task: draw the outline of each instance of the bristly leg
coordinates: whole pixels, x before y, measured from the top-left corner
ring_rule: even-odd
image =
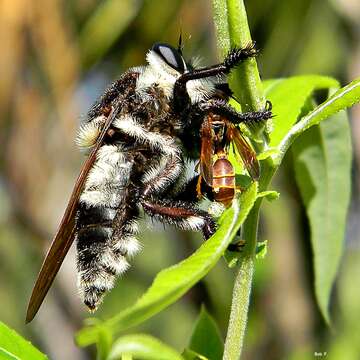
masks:
[[[159,170],[155,169],[151,169],[145,174],[143,182],[144,182],[144,189],[142,193],[142,197],[146,198],[154,194],[158,195],[161,193],[177,180],[180,174],[183,169],[183,161],[181,157],[177,155],[170,155],[167,160],[162,169]]]
[[[227,118],[234,124],[257,122],[270,119],[273,116],[271,111],[272,107],[271,102],[267,100],[265,108],[263,111],[248,112],[242,113],[238,112],[233,108],[225,101],[221,99],[213,99],[198,104],[200,111],[204,114],[211,112],[223,116]]]
[[[242,48],[235,48],[229,51],[228,55],[227,55],[222,63],[207,67],[190,71],[183,74],[178,78],[175,84],[175,89],[178,83],[185,83],[191,80],[227,74],[235,67],[245,60],[257,56],[258,52],[255,47],[255,43],[249,43],[246,47]]]
[[[179,201],[154,199],[152,200],[143,200],[142,205],[145,212],[150,216],[177,227],[183,230],[191,230],[196,231],[201,230],[205,239],[206,240],[214,234],[216,230],[216,226],[215,222],[210,215],[206,212],[196,208],[190,203],[183,202]]]
[[[170,175],[175,180],[174,176],[178,176],[179,172],[179,168],[183,168],[183,161],[177,157],[170,157],[162,170],[152,177],[150,181],[145,182],[143,191],[140,197],[141,204],[145,212],[151,217],[156,218],[163,222],[174,225],[179,228],[185,230],[192,230],[196,231],[201,230],[206,241],[216,230],[216,224],[210,214],[197,208],[196,204],[199,200],[197,196],[197,185],[199,176],[196,176],[184,183],[181,190],[176,192],[172,199],[164,199],[159,197],[170,183],[164,183],[164,186],[157,186],[163,183],[163,178]]]
[[[223,62],[224,65],[227,70],[228,71],[224,73],[227,73],[241,62],[249,58],[251,58],[257,56],[259,52],[256,48],[256,44],[255,42],[251,42],[243,48],[234,48],[229,51]]]
[[[243,48],[235,48],[229,51],[223,62],[212,66],[200,69],[196,69],[184,73],[176,80],[173,92],[175,109],[180,111],[189,105],[190,99],[187,91],[186,84],[188,81],[221,75],[229,74],[232,69],[247,59],[255,57],[258,53],[254,41]]]

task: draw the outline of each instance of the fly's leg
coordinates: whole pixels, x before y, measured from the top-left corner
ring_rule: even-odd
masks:
[[[142,206],[145,212],[150,216],[161,221],[175,226],[180,229],[197,231],[201,230],[205,239],[206,240],[214,234],[216,230],[216,226],[215,222],[207,212],[196,208],[191,202],[176,201],[171,199],[149,199],[142,201]]]
[[[235,48],[229,51],[228,55],[227,55],[222,63],[212,66],[200,69],[196,69],[183,73],[176,81],[174,87],[174,101],[175,109],[180,111],[190,103],[189,96],[187,92],[186,85],[188,81],[210,77],[220,75],[224,75],[230,73],[231,70],[245,60],[256,56],[258,52],[255,46],[255,43],[250,43],[243,48]]]
[[[148,198],[154,194],[158,195],[175,183],[179,177],[183,168],[183,160],[179,156],[175,155],[171,155],[165,164],[162,169],[153,169],[146,173],[143,180],[144,184],[144,188],[140,196],[143,198]]]
[[[238,112],[225,101],[220,99],[211,99],[213,100],[206,101],[199,104],[198,107],[201,113],[206,114],[210,112],[223,116],[230,120],[234,124],[246,123],[257,122],[269,119],[273,117],[271,110],[272,110],[272,105],[270,101],[267,101],[264,110],[260,111],[248,112],[242,113]]]
[[[145,177],[143,190],[139,198],[144,211],[150,216],[158,219],[163,222],[171,224],[183,230],[201,230],[205,239],[207,239],[215,232],[216,228],[215,222],[207,212],[196,208],[195,204],[197,200],[196,193],[196,188],[197,178],[194,178],[184,185],[183,189],[175,195],[173,199],[169,198],[165,199],[159,196],[168,188],[178,181],[181,172],[183,168],[183,161],[180,157],[174,156],[170,156],[168,160],[161,170]]]

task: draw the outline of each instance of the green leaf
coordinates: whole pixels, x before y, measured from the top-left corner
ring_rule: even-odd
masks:
[[[358,79],[351,82],[351,83],[335,92],[328,100],[321,104],[301,120],[308,125],[302,130],[305,130],[314,125],[319,123],[323,120],[340,111],[348,107],[352,106],[356,103],[360,101],[360,79]]]
[[[242,254],[242,250],[241,249],[237,252],[238,251],[232,251],[226,250],[226,252],[224,254],[224,259],[226,262],[228,267],[230,268],[234,268],[238,265],[239,261],[240,258]]]
[[[257,158],[260,162],[260,160],[264,160],[271,157],[276,156],[279,154],[279,150],[276,148],[268,148],[267,150],[262,152],[259,154],[258,154]]]
[[[246,192],[241,195],[241,210],[237,202],[233,202],[233,206],[224,212],[219,221],[220,225],[218,230],[210,239],[203,243],[199,249],[188,258],[175,265],[160,272],[155,278],[153,283],[141,298],[132,306],[100,325],[82,329],[77,336],[77,341],[80,346],[85,346],[97,342],[99,333],[102,327],[107,327],[111,332],[116,333],[130,327],[141,323],[159,312],[176,301],[192,287],[197,282],[208,273],[217,262],[224,252],[227,247],[235,236],[237,231],[246,218],[256,199],[257,191],[257,183],[253,183]]]
[[[4,323],[0,322],[0,359],[23,360],[43,360],[48,358],[38,350],[28,341],[23,338],[13,330],[6,326]]]
[[[182,355],[185,360],[208,360],[208,358],[200,354],[199,354],[192,350],[186,348],[183,352]]]
[[[240,244],[239,245],[239,250],[237,251],[231,251],[227,250],[224,255],[224,258],[229,268],[233,268],[239,264],[239,262],[243,255],[243,251]],[[258,260],[264,259],[266,257],[268,248],[267,243],[268,245],[268,240],[265,240],[261,242],[257,242],[256,246],[255,257]],[[245,246],[245,243],[242,245]],[[239,243],[241,242],[240,240]]]
[[[201,308],[200,314],[197,320],[189,343],[188,348],[200,354],[206,356],[210,360],[221,360],[223,352],[223,341],[219,330],[215,321],[211,316],[206,310],[203,305]]]
[[[265,81],[264,83],[266,98],[272,102],[273,106],[273,114],[276,116],[272,119],[273,125],[273,129],[269,136],[270,140],[269,147],[276,147],[281,141],[296,122],[301,114],[304,104],[314,91],[320,89],[324,89],[338,86],[338,83],[335,79],[327,77],[314,75],[305,75],[303,76],[297,76],[286,79],[276,81],[272,80]]]
[[[324,102],[318,106],[312,111],[305,116],[296,124],[292,128],[282,140],[279,146],[280,153],[279,157],[280,159],[287,150],[297,136],[301,134],[307,129],[325,119],[335,114],[340,111],[349,107],[360,101],[360,79],[357,79],[337,91]]]
[[[315,126],[304,133],[294,144],[293,148],[296,179],[304,202],[311,229],[311,240],[313,251],[313,255],[315,279],[315,291],[318,304],[322,314],[327,323],[330,325],[329,308],[329,299],[333,283],[336,276],[343,247],[347,211],[350,199],[351,183],[351,142],[350,131],[346,113],[342,112],[325,122]]]
[[[88,20],[81,31],[79,39],[79,44],[83,61],[87,67],[98,61],[115,42],[137,14],[139,9],[139,2],[131,0],[124,0],[120,1],[116,0],[104,0],[99,3],[98,7],[92,16]]]
[[[144,334],[133,334],[124,336],[118,339],[114,344],[107,359],[110,360],[120,360],[122,355],[131,355],[136,356],[137,359],[148,360],[183,360],[184,358],[174,349],[155,338],[151,336]]]
[[[0,348],[0,359],[3,360],[17,360],[20,358],[15,357],[7,352],[3,349]]]
[[[269,201],[273,201],[278,199],[280,195],[280,193],[276,191],[269,190],[267,191],[263,191],[258,193],[258,198],[265,198]]]
[[[268,248],[268,240],[263,240],[265,241],[259,242],[257,243],[256,250],[256,259],[264,259],[266,257]]]

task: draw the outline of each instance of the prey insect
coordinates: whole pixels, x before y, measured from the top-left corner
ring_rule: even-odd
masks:
[[[259,164],[255,152],[237,127],[226,117],[210,112],[205,118],[200,128],[201,144],[201,149],[199,165],[200,173],[197,188],[197,192],[200,199],[203,195],[202,186],[203,179],[206,184],[205,188],[210,188],[213,200],[222,203],[225,207],[229,207],[237,191],[234,167],[229,159],[229,152],[230,144],[233,144],[237,151],[236,155],[241,157],[241,160],[252,179],[257,180],[260,174]]]
[[[128,260],[140,250],[141,246],[135,237],[139,231],[137,222],[141,209],[149,216],[184,230],[201,231],[206,240],[216,231],[216,225],[209,213],[197,207],[197,178],[185,180],[185,158],[197,159],[200,153],[195,144],[200,144],[200,128],[204,118],[213,113],[229,119],[228,126],[242,122],[267,120],[272,116],[269,108],[259,112],[237,113],[223,99],[232,94],[224,78],[237,64],[257,55],[254,44],[231,50],[222,63],[210,67],[198,68],[183,58],[181,43],[177,50],[170,45],[157,43],[147,52],[147,66],[131,68],[110,86],[90,110],[86,120],[80,127],[77,139],[78,145],[90,153],[82,168],[64,215],[38,276],[30,299],[26,319],[27,323],[33,319],[42,303],[72,243],[76,241],[79,294],[90,311],[95,310],[102,300],[105,293],[113,287],[117,277],[129,268]]]

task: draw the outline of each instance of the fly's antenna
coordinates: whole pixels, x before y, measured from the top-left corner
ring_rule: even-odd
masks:
[[[184,47],[182,40],[182,28],[180,25],[180,32],[178,40],[178,45],[177,50],[182,56],[182,52]]]

